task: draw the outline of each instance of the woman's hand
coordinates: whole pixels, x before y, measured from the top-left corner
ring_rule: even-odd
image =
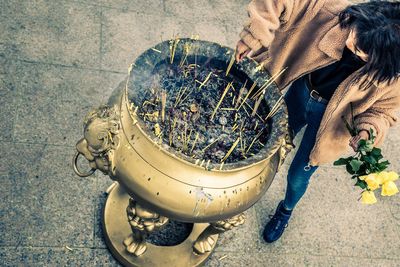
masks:
[[[369,139],[369,135],[368,131],[364,130],[361,130],[358,134],[358,135],[351,137],[349,141],[349,145],[352,147],[355,152],[357,152],[358,146],[358,142],[362,139],[367,140]]]
[[[248,47],[243,41],[239,40],[236,46],[236,50],[235,55],[236,62],[240,62],[244,57],[248,55],[250,56],[251,52],[251,48]]]

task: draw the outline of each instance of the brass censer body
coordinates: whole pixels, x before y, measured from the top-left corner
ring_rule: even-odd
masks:
[[[164,144],[160,144],[154,133],[145,130],[145,125],[137,113],[137,101],[158,63],[171,60],[171,46],[177,62],[181,58],[213,59],[227,66],[233,57],[234,50],[211,42],[187,38],[185,39],[165,41],[146,51],[131,65],[126,83],[114,91],[108,103],[90,112],[84,121],[84,137],[76,145],[77,151],[73,160],[75,172],[82,177],[90,176],[98,169],[115,181],[106,201],[103,217],[103,229],[107,244],[114,257],[125,266],[199,266],[207,259],[214,248],[219,234],[244,223],[245,217],[243,213],[259,200],[269,187],[275,175],[289,151],[293,148],[292,139],[288,129],[288,118],[286,106],[283,102],[270,120],[270,136],[263,149],[255,156],[234,163],[205,165],[190,157],[179,155],[171,148]],[[171,220],[193,223],[192,231],[183,243],[173,246],[157,246],[146,242],[146,235],[166,225]],[[260,69],[257,63],[248,58],[232,67],[239,79],[247,79],[261,86],[272,78],[268,73]],[[274,82],[264,94],[267,107],[273,107],[283,97]],[[86,157],[91,168],[90,172],[82,172],[77,166],[79,156]],[[190,44],[191,50],[186,49]]]

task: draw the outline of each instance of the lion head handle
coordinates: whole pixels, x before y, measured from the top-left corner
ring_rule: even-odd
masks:
[[[115,174],[115,169],[113,164],[114,150],[119,146],[119,139],[118,135],[120,128],[120,124],[116,106],[115,107],[102,106],[97,109],[90,112],[86,117],[84,123],[84,136],[76,145],[77,152],[74,157],[73,162],[74,170],[76,174],[82,177],[86,177],[91,175],[98,169],[102,171],[103,173],[111,175]],[[81,154],[89,161],[90,171],[86,172],[82,172],[77,168],[78,159]]]

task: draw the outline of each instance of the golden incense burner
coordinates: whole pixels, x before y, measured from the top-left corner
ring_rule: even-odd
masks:
[[[111,189],[104,209],[103,228],[107,244],[114,257],[125,266],[199,266],[206,260],[216,245],[218,234],[243,224],[245,219],[243,213],[261,198],[269,187],[275,175],[288,153],[293,147],[288,129],[287,110],[282,100],[282,96],[271,76],[251,60],[247,59],[238,64],[232,64],[233,50],[214,43],[189,38],[163,42],[144,52],[131,66],[126,84],[114,92],[107,105],[102,106],[88,114],[84,123],[84,137],[76,145],[77,152],[73,160],[75,172],[82,177],[90,176],[98,169],[116,181]],[[161,144],[153,132],[147,130],[142,119],[138,115],[137,101],[140,97],[157,65],[163,62],[176,60],[177,64],[183,59],[211,59],[231,70],[235,77],[252,81],[261,89],[267,84],[267,88],[262,93],[270,112],[267,123],[270,127],[269,137],[264,146],[256,155],[233,163],[219,164],[201,161],[181,154],[165,144]],[[169,219],[193,224],[193,228],[186,240],[176,246],[156,246],[146,241],[146,236],[167,224]],[[78,167],[78,159],[81,154],[87,159],[91,168],[90,172],[82,172]]]

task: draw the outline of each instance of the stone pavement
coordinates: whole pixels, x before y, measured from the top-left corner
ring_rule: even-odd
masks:
[[[82,119],[90,109],[104,103],[127,73],[127,69],[132,60],[149,47],[176,34],[187,36],[195,33],[208,40],[234,47],[242,24],[246,16],[247,0],[190,0],[186,1],[170,0],[113,0],[68,0],[12,0],[0,2],[0,107],[0,149],[0,192],[2,199],[0,206],[0,265],[7,266],[118,266],[105,246],[100,227],[100,211],[105,199],[105,189],[111,184],[111,180],[99,174],[86,178],[79,178],[73,173],[70,162],[73,155],[75,142],[82,136]],[[264,198],[247,212],[248,219],[245,225],[222,236],[214,253],[205,266],[400,266],[400,194],[390,198],[378,197],[378,203],[372,206],[365,206],[357,202],[359,190],[353,188],[352,182],[342,169],[326,165],[317,170],[283,237],[273,244],[266,244],[260,238],[263,226],[283,195],[288,164],[293,156],[292,152]],[[384,155],[392,164],[392,169],[400,171],[399,150],[400,126],[391,129],[384,145]]]

